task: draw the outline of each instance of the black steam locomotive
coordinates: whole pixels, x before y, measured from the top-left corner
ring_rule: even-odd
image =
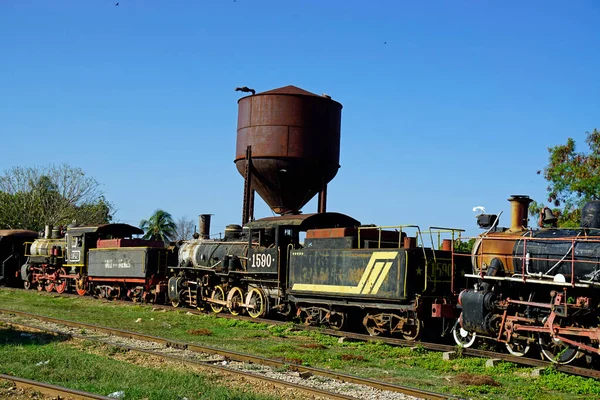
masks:
[[[498,217],[494,215],[482,215],[479,219],[486,231],[478,238],[472,253],[473,272],[465,275],[470,281],[469,288],[460,293],[459,302],[462,312],[453,333],[457,344],[464,347],[471,347],[479,339],[503,344],[512,355],[523,356],[534,347],[538,347],[546,358],[556,363],[569,363],[581,356],[591,357],[600,353],[600,318],[598,292],[600,285],[600,201],[589,202],[582,210],[581,229],[559,229],[552,227],[557,219],[550,213],[543,213],[540,217],[540,225],[551,225],[537,230],[532,230],[527,227],[528,204],[532,201],[526,196],[514,196],[509,199],[512,204],[512,222],[510,228],[497,228]]]
[[[427,322],[435,321],[441,330],[438,335],[452,327],[457,316],[456,297],[451,284],[468,271],[468,261],[452,265],[452,251],[447,240],[443,249],[422,246],[423,236],[417,226],[397,226],[394,230],[371,226],[361,226],[360,222],[346,215],[337,213],[316,213],[266,218],[248,223],[243,227],[229,224],[223,239],[217,240],[207,239],[209,235],[203,228],[202,238],[181,243],[179,249],[179,265],[169,268],[171,275],[168,285],[169,298],[175,307],[183,303],[195,307],[209,306],[215,313],[226,309],[233,314],[246,312],[253,317],[262,317],[272,313],[288,317],[296,314],[308,325],[325,325],[339,330],[350,320],[361,322],[372,335],[383,333],[397,334],[409,339],[416,339],[420,337]],[[406,232],[412,228],[419,236],[422,245],[417,245],[417,236],[409,237]],[[447,232],[458,234],[459,230],[436,229],[436,233]],[[304,244],[300,243],[300,236],[305,236]],[[204,222],[209,215],[203,215]]]

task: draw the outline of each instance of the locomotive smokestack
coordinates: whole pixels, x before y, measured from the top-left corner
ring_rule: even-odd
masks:
[[[45,225],[44,236],[45,239],[50,239],[52,236],[52,230],[53,226],[51,225]]]
[[[200,214],[199,217],[199,233],[201,238],[204,239],[209,239],[210,235],[210,228],[211,214]]]
[[[529,205],[532,201],[529,196],[523,195],[513,195],[507,200],[511,202],[511,224],[510,231],[521,231],[527,229],[528,225],[528,209]]]

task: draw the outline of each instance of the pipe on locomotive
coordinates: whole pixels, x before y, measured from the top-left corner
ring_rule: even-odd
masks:
[[[209,239],[210,237],[210,229],[211,215],[213,214],[200,214],[199,217],[199,230],[200,238],[205,239]]]
[[[529,204],[533,201],[529,196],[521,195],[512,195],[508,200],[511,204],[511,221],[510,232],[517,232],[527,230],[528,226],[528,218]]]

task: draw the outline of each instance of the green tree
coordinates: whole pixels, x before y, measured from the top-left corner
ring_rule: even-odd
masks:
[[[81,224],[93,224],[106,223],[112,221],[112,206],[105,198],[100,189],[100,184],[93,178],[88,176],[79,168],[73,167],[66,164],[58,165],[52,165],[41,167],[15,167],[4,171],[0,177],[0,228],[42,230],[45,224],[50,224],[56,226],[69,224],[74,220]]]
[[[173,219],[172,215],[165,211],[160,209],[155,211],[153,215],[147,220],[141,220],[139,227],[145,231],[143,238],[153,240],[161,240],[167,244],[175,238],[177,227]]]
[[[564,227],[572,227],[579,226],[582,206],[588,201],[600,199],[600,131],[594,128],[593,132],[586,132],[586,142],[589,148],[589,152],[577,152],[575,139],[568,138],[567,143],[548,148],[549,156],[548,164],[543,171],[543,176],[549,183],[547,188],[548,196],[548,201],[558,219],[558,225]],[[545,204],[535,202],[531,204],[530,211],[531,215],[538,215]],[[536,172],[541,175],[542,170]]]

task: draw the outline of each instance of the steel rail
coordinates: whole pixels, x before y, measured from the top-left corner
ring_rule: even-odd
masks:
[[[67,396],[74,399],[81,400],[112,400],[108,397],[107,397],[73,389],[71,389],[55,385],[14,376],[10,375],[0,374],[0,379],[14,382],[16,386],[25,389],[30,389],[35,390],[49,396],[59,396],[63,397]]]
[[[526,357],[520,357],[509,354],[471,348],[460,348],[461,355],[476,357],[499,359],[517,364],[534,367],[546,368],[550,367],[563,373],[590,378],[600,379],[600,371],[594,369],[558,364],[543,360]],[[419,346],[431,351],[446,352],[457,351],[457,346],[430,342],[412,341],[394,338],[376,336],[346,331],[342,331],[300,324],[293,324],[293,329],[315,331],[326,335],[347,338],[352,340],[381,342],[394,346],[412,347]],[[196,309],[157,304],[136,303],[124,300],[116,300],[98,299],[103,302],[112,303],[118,302],[127,305],[145,305],[154,308],[163,309],[169,311],[185,311],[195,315],[207,315],[207,313]],[[261,318],[255,318],[239,315],[208,313],[210,315],[214,315],[220,318],[235,319],[251,322],[273,325],[285,325],[290,323],[288,322]],[[64,292],[61,296],[79,298],[83,296]],[[57,296],[56,292],[39,292],[43,295]],[[14,288],[2,288],[2,290],[21,291]]]
[[[145,349],[141,349],[122,344],[110,344],[112,346],[140,354],[154,356],[167,360],[180,363],[186,366],[206,368],[217,370],[241,376],[253,380],[264,381],[280,388],[287,389],[292,388],[298,391],[301,391],[310,396],[319,396],[334,400],[356,400],[355,397],[345,395],[283,381],[243,371],[234,370],[215,364],[211,361],[193,360]],[[69,338],[75,338],[101,342],[99,339],[86,336],[62,332],[47,328],[43,328],[21,323],[8,322],[9,325],[22,328],[39,331]]]
[[[88,329],[116,336],[162,344],[168,347],[200,353],[216,354],[229,360],[264,365],[277,368],[287,367],[291,370],[299,372],[307,372],[311,374],[367,386],[382,390],[397,392],[420,398],[431,400],[448,399],[457,399],[454,396],[436,393],[415,388],[398,385],[372,379],[364,378],[329,370],[306,366],[290,362],[254,355],[237,352],[214,347],[180,341],[149,335],[91,324],[67,320],[20,311],[0,308],[0,313],[20,316],[71,327]]]

